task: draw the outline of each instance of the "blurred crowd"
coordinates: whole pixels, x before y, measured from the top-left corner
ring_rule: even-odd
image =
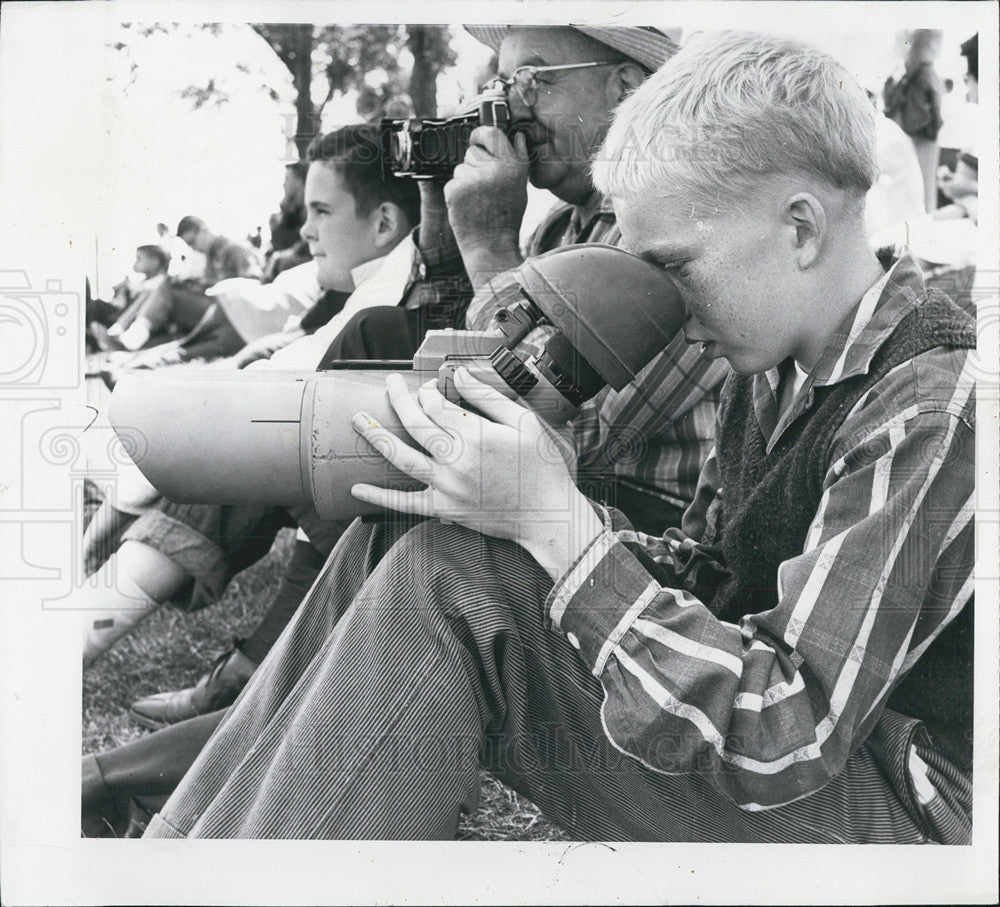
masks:
[[[963,85],[939,76],[934,63],[942,54],[943,33],[939,30],[919,29],[901,33],[902,56],[895,73],[887,78],[880,101],[886,118],[912,143],[912,153],[902,145],[895,165],[900,183],[905,173],[910,172],[908,207],[905,218],[898,217],[887,229],[873,231],[876,238],[905,244],[939,276],[956,284],[970,284],[976,251],[976,226],[978,218],[978,149],[980,141],[978,107],[978,34],[967,38],[958,48],[966,67]]]

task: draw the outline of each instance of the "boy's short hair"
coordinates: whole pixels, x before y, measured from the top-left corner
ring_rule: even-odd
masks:
[[[175,235],[182,238],[187,233],[192,231],[199,232],[206,226],[203,220],[195,216],[187,215],[179,221]]]
[[[411,225],[418,224],[420,217],[420,197],[416,182],[411,179],[384,175],[381,160],[379,128],[376,124],[358,124],[339,128],[314,139],[307,151],[308,162],[326,162],[339,173],[347,189],[355,199],[355,209],[358,216],[365,216],[385,201],[394,203],[405,213]]]
[[[874,111],[864,92],[838,63],[818,50],[796,40],[752,33],[720,32],[696,34],[620,106],[594,164],[594,182],[601,192],[614,198],[661,196],[681,192],[716,208],[747,196],[762,176],[801,171],[819,178],[833,187],[864,196],[877,177]]]
[[[144,253],[159,260],[161,270],[166,270],[170,262],[170,255],[163,247],[157,244],[143,244],[136,247],[137,253]]]

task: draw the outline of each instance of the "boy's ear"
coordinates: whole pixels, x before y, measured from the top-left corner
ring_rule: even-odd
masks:
[[[394,246],[410,228],[405,215],[400,207],[392,202],[382,202],[373,212],[375,231],[375,242],[379,249]]]
[[[785,204],[786,221],[794,231],[794,244],[796,260],[799,268],[804,270],[812,265],[818,257],[826,238],[828,220],[826,211],[820,200],[810,193],[802,192],[790,197]]]

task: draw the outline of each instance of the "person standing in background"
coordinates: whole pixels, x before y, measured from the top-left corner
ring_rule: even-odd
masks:
[[[886,116],[895,121],[913,141],[924,182],[925,209],[933,212],[936,202],[936,181],[939,154],[938,135],[942,125],[941,104],[943,93],[943,84],[933,65],[941,50],[942,31],[934,29],[916,29],[903,33],[905,46],[904,73],[899,79],[889,77],[883,91]]]

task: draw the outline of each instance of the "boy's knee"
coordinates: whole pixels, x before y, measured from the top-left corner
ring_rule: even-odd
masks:
[[[443,522],[435,518],[422,522],[405,533],[393,548],[392,552],[407,559],[414,569],[424,571],[427,578],[455,569],[462,570],[473,564],[484,565],[488,557],[488,549],[491,544],[500,544],[498,540],[492,539],[458,524]]]
[[[494,604],[506,604],[511,595],[534,595],[535,587],[541,588],[547,577],[526,551],[512,542],[491,537],[459,525],[432,519],[423,522],[405,534],[390,552],[392,572],[398,581],[412,583],[426,607],[441,606],[445,612],[467,615]]]

